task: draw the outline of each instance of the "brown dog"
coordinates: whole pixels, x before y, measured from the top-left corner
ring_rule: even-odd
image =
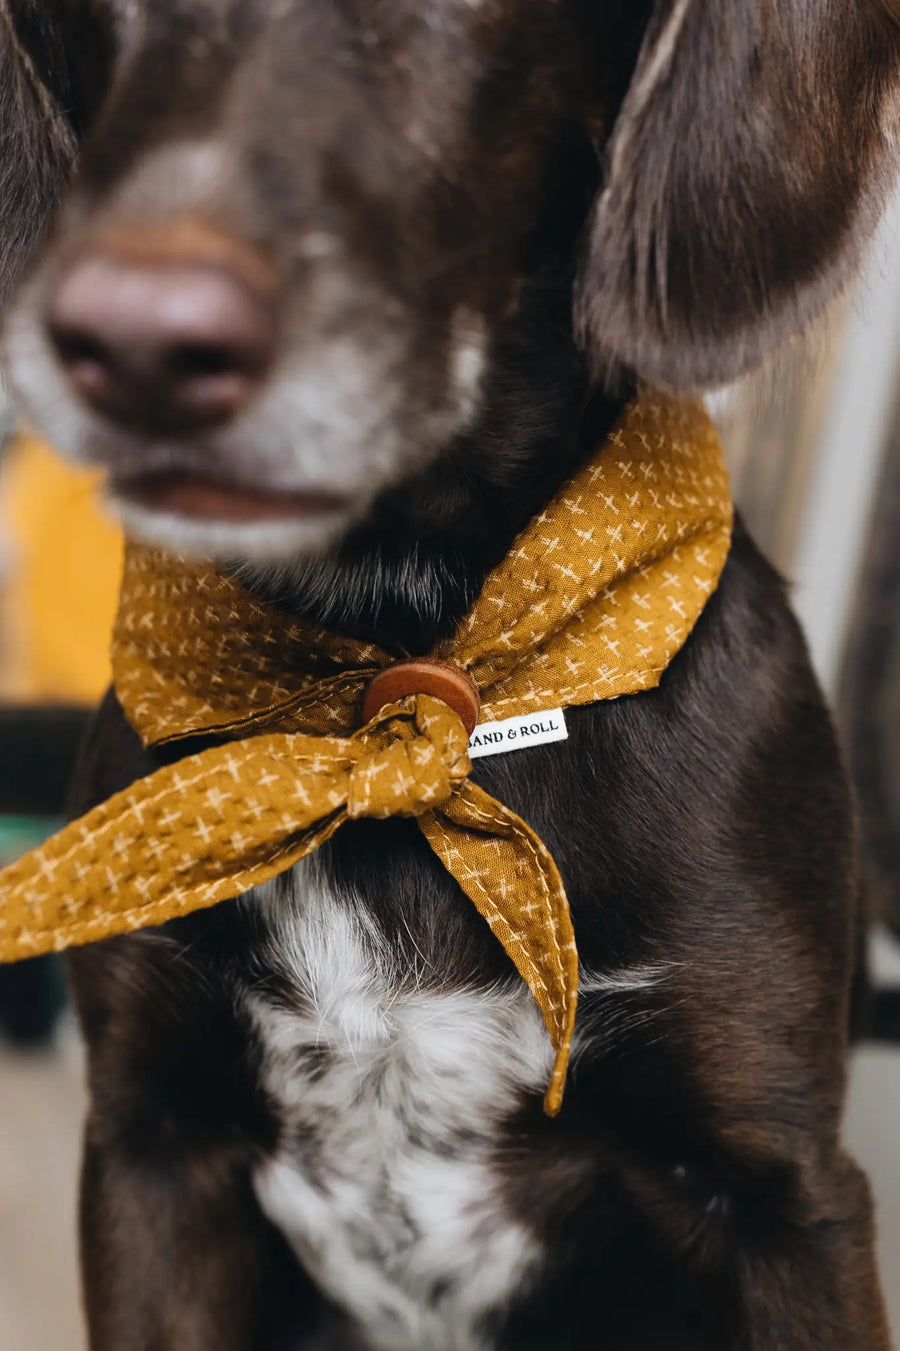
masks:
[[[385,631],[415,653],[451,630],[515,535],[601,437],[638,381],[685,388],[731,379],[806,324],[845,281],[876,218],[895,136],[900,30],[890,0],[117,0],[1,0],[0,292],[11,296],[4,353],[17,398],[63,452],[107,466],[112,498],[136,534],[176,551],[222,557],[286,605],[353,632]],[[275,887],[174,924],[76,953],[70,966],[89,1050],[91,1094],[83,1186],[84,1269],[92,1351],[230,1351],[364,1347],[387,1351],[883,1351],[889,1346],[874,1267],[871,1210],[864,1180],[841,1150],[839,1134],[858,912],[852,813],[833,733],[780,585],[739,527],[721,587],[658,691],[571,712],[570,741],[481,762],[476,779],[538,828],[564,873],[584,967],[581,1048],[562,1117],[545,1120],[534,1081],[534,1009],[503,953],[409,822],[356,823]],[[96,724],[80,806],[102,798],[154,767],[110,697]]]

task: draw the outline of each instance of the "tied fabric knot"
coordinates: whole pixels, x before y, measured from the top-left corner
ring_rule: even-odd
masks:
[[[468,755],[468,736],[458,714],[432,695],[406,696],[400,703],[382,711],[373,722],[356,735],[354,741],[364,749],[351,769],[346,814],[352,819],[365,816],[384,819],[393,816],[419,816],[429,809],[445,802],[468,775],[471,767]]]
[[[575,1020],[579,970],[575,935],[563,881],[550,852],[527,822],[472,781],[463,716],[432,693],[407,693],[358,727],[365,696],[399,659],[376,644],[338,635],[262,603],[216,569],[129,545],[113,646],[114,685],[124,712],[149,749],[209,736],[219,743],[164,766],[107,800],[0,874],[0,960],[14,960],[159,924],[242,895],[293,866],[353,818],[411,817],[531,989],[557,1054],[544,1105],[551,1116],[560,1109]],[[419,664],[448,665],[471,682],[483,724],[632,694],[655,687],[688,638],[719,581],[731,541],[732,507],[721,445],[703,405],[645,393],[629,408],[597,453],[522,532],[456,630]]]

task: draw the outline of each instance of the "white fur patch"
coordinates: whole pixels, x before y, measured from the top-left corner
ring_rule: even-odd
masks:
[[[543,1255],[537,1237],[506,1210],[495,1162],[503,1122],[529,1094],[543,1094],[554,1058],[539,1011],[524,983],[494,989],[441,990],[440,973],[421,953],[412,968],[402,962],[362,903],[333,893],[314,857],[255,893],[252,901],[271,928],[267,959],[294,992],[286,1003],[254,992],[250,1006],[264,1050],[264,1083],[282,1119],[282,1146],[254,1177],[258,1198],[320,1288],[358,1323],[361,1334],[380,1351],[489,1351],[492,1342],[483,1320],[502,1311],[538,1276]],[[581,984],[587,1002],[649,988],[664,978],[665,969],[649,966],[607,975],[586,976]],[[603,1035],[591,1010],[574,1051],[581,1055]]]
[[[184,558],[217,559],[227,562],[233,558],[241,563],[248,558],[263,566],[270,560],[276,571],[284,559],[322,550],[337,542],[348,527],[348,515],[340,510],[321,511],[286,519],[269,519],[254,523],[197,520],[156,508],[146,508],[111,489],[106,491],[105,504],[110,515],[121,523],[129,538]]]
[[[383,1351],[486,1351],[490,1344],[479,1325],[487,1313],[501,1310],[532,1277],[541,1254],[536,1240],[504,1207],[492,1161],[499,1124],[527,1092],[543,1091],[553,1058],[538,1010],[524,984],[503,990],[441,992],[429,987],[424,968],[402,972],[364,909],[332,895],[313,864],[297,868],[291,898],[265,887],[259,899],[273,924],[273,955],[297,990],[296,1012],[254,996],[253,1012],[265,1050],[265,1085],[283,1113],[284,1143],[281,1153],[258,1171],[255,1181],[260,1203],[323,1290],[358,1322],[362,1335]]]
[[[463,307],[454,315],[451,348],[452,384],[461,418],[461,428],[473,420],[479,407],[481,383],[487,363],[487,330],[484,318]]]

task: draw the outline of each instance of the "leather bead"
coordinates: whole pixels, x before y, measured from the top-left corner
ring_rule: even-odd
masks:
[[[451,663],[425,658],[396,663],[379,672],[368,685],[362,702],[362,720],[364,726],[384,707],[410,694],[428,694],[441,700],[458,714],[470,736],[477,725],[480,712],[480,697],[476,686],[466,672]]]

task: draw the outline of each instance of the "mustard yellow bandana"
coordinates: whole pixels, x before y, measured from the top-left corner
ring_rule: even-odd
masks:
[[[403,691],[360,725],[367,689],[397,670],[396,657],[371,644],[343,638],[268,608],[208,566],[181,562],[135,546],[129,547],[113,647],[114,679],[122,707],[148,747],[209,733],[225,742],[186,757],[115,795],[0,875],[0,960],[12,960],[140,929],[234,897],[275,876],[320,846],[349,818],[410,816],[500,941],[539,1004],[557,1056],[544,1106],[552,1116],[561,1104],[577,1002],[578,959],[564,886],[549,851],[525,822],[471,781],[467,731],[453,682],[481,701],[481,723],[617,697],[653,687],[686,640],[718,581],[729,549],[733,511],[718,437],[701,405],[646,395],[631,407],[607,443],[518,538],[451,639],[437,647],[439,685]]]

